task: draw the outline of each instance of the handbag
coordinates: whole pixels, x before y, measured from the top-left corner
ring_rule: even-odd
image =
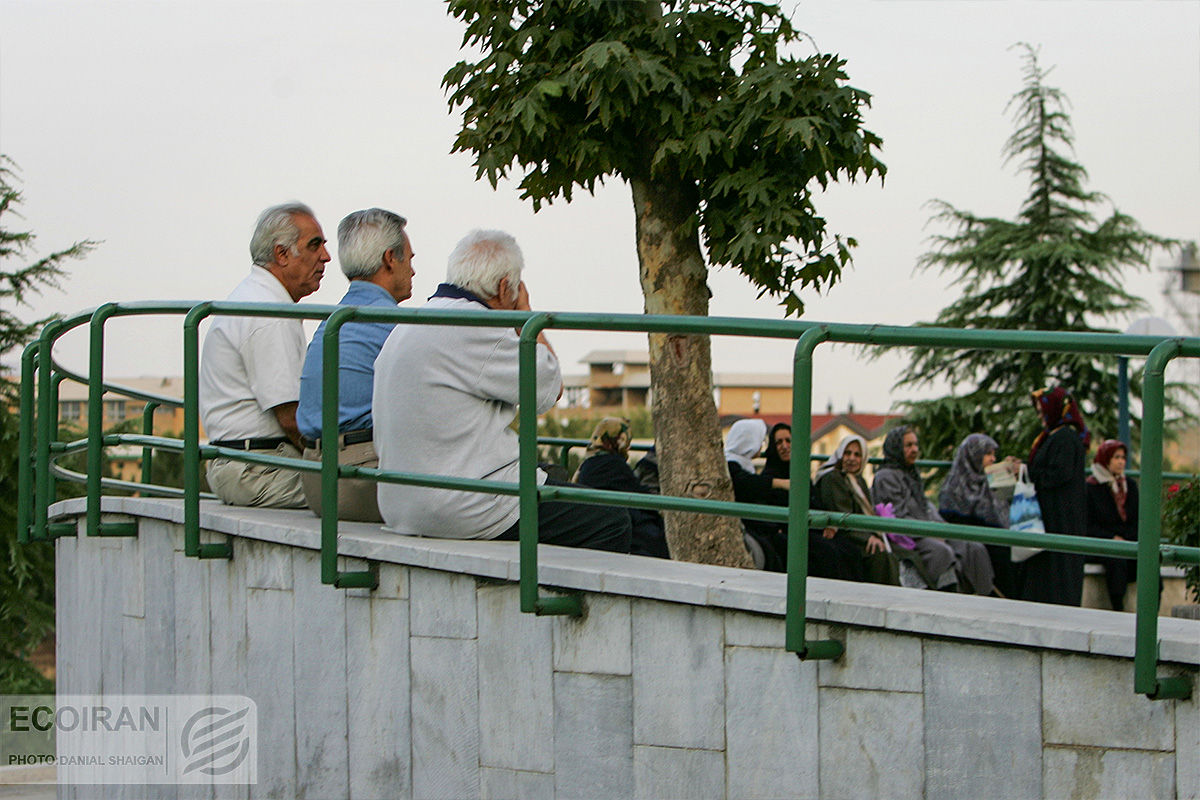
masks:
[[[1031,533],[1045,533],[1041,511],[1034,486],[1028,477],[1026,466],[1022,464],[1013,492],[1010,508],[1010,530]],[[1015,563],[1022,562],[1039,553],[1043,552],[1043,548],[1020,546],[1012,546],[1011,551],[1011,560]]]

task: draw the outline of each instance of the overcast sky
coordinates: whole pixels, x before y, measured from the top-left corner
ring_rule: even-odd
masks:
[[[510,184],[476,183],[470,157],[448,154],[460,118],[448,109],[440,78],[459,57],[461,27],[436,0],[125,1],[0,0],[0,151],[18,161],[25,186],[24,226],[37,232],[42,253],[85,237],[104,241],[86,261],[74,263],[64,289],[37,302],[36,313],[72,312],[111,300],[223,298],[249,269],[248,241],[256,214],[268,205],[295,198],[312,205],[331,239],[344,213],[377,204],[408,216],[417,272],[413,304],[419,304],[440,283],[452,244],[471,227],[500,227],[514,233],[525,251],[527,280],[536,309],[641,313],[631,200],[623,181],[534,215]],[[936,197],[983,215],[1013,216],[1027,185],[1002,159],[1001,146],[1013,128],[1004,106],[1021,85],[1020,40],[1039,45],[1052,84],[1070,96],[1078,160],[1089,169],[1091,184],[1155,234],[1200,239],[1200,1],[814,0],[784,5],[821,50],[843,55],[852,84],[874,95],[866,126],[883,137],[888,180],[836,187],[817,201],[835,231],[858,239],[854,269],[825,296],[808,296],[807,320],[902,324],[933,318],[954,296],[946,277],[912,272],[928,235],[926,202]],[[880,411],[902,397],[889,391],[899,360],[862,364],[850,349],[819,350],[813,401]],[[139,319],[112,324],[106,361],[107,375],[180,374],[180,322]],[[713,343],[717,371],[789,371],[790,344],[724,338]],[[733,272],[711,276],[713,314],[778,318],[782,311]],[[582,371],[577,360],[594,347],[644,348],[644,336],[552,333],[567,372]],[[1162,314],[1161,271],[1128,275],[1128,286]],[[335,303],[346,290],[335,256],[314,302]],[[84,337],[78,335],[59,348],[65,364],[85,367]]]

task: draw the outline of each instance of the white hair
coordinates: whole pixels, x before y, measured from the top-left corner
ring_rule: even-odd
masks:
[[[522,253],[513,236],[502,231],[477,229],[470,232],[458,242],[448,259],[447,282],[469,291],[486,300],[498,296],[502,279],[507,278],[510,291],[515,299],[524,265]]]
[[[274,262],[276,245],[295,252],[300,230],[294,220],[294,215],[303,214],[315,218],[315,214],[307,205],[297,202],[291,202],[268,208],[260,214],[250,243],[250,251],[253,264],[264,267]]]
[[[393,250],[403,257],[406,238],[405,227],[407,220],[403,217],[379,207],[350,213],[340,223],[338,229],[338,252],[341,268],[347,279],[367,278],[375,274],[381,266],[385,252]]]

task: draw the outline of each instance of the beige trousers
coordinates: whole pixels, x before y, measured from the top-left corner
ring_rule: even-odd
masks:
[[[302,508],[305,502],[300,480],[300,473],[279,468],[219,458],[208,461],[206,471],[209,485],[221,501],[229,505],[286,508]],[[294,458],[299,457],[300,451],[291,443],[282,443],[272,450],[257,450],[252,452],[269,453],[280,456]]]
[[[368,480],[343,478],[338,481],[338,499],[337,518],[345,521],[383,522],[377,503],[376,482]],[[378,457],[371,442],[363,442],[342,447],[338,454],[338,465],[368,467],[378,467]],[[322,516],[321,482],[320,473],[304,472],[301,478],[304,496],[308,506],[318,517]],[[304,449],[303,456],[304,460],[321,461],[320,447]]]

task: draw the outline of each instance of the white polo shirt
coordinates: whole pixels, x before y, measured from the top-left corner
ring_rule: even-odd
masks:
[[[259,437],[276,437],[285,435],[272,409],[280,404],[298,401],[300,375],[306,345],[302,320],[216,315],[203,343],[198,384],[200,416],[210,441]],[[229,294],[227,301],[292,304],[293,300],[279,280],[265,268],[252,265],[250,274]]]

